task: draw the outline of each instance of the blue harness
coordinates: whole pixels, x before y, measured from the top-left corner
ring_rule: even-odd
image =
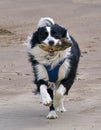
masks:
[[[47,71],[49,77],[49,81],[52,82],[56,82],[58,79],[58,74],[60,66],[63,64],[64,60],[60,61],[53,69],[51,69],[51,65],[44,65]]]

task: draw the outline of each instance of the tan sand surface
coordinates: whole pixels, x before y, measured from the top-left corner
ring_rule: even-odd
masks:
[[[101,42],[101,0],[39,0],[0,0],[0,130],[63,130],[101,130]],[[44,117],[48,114],[48,108],[39,103],[39,95],[35,96],[32,92],[35,86],[32,82],[33,78],[32,69],[28,61],[27,52],[27,48],[23,44],[29,34],[33,32],[37,27],[37,23],[40,17],[45,17],[43,16],[48,16],[53,18],[57,23],[69,29],[70,34],[73,35],[78,42],[82,52],[77,78],[70,91],[68,96],[65,97],[65,104],[67,111],[64,113],[58,113],[59,118],[55,120],[49,120]]]

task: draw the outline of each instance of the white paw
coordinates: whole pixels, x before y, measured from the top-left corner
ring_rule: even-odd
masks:
[[[48,115],[47,114],[47,119],[54,119],[58,118],[58,116],[55,111],[50,111]]]
[[[44,85],[43,84],[40,88],[40,91],[41,101],[44,105],[49,106],[51,105],[52,101],[51,97],[50,96],[47,91],[47,87]]]
[[[52,104],[52,100],[49,94],[47,93],[43,95],[41,95],[41,100],[42,104],[44,104],[46,106],[50,106]]]
[[[66,112],[66,109],[63,107],[59,107],[58,106],[57,111],[62,112],[60,113]]]

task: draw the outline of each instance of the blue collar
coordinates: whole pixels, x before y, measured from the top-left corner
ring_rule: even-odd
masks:
[[[58,79],[58,75],[60,66],[64,63],[65,59],[61,61],[55,66],[55,67],[51,69],[51,65],[44,65],[47,71],[49,77],[49,81],[52,82],[56,82]]]

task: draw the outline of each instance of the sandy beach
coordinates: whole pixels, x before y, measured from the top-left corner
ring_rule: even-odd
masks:
[[[50,0],[52,1],[44,0],[7,0],[1,0],[0,3],[0,130],[62,130],[101,130],[101,42],[101,0]],[[59,118],[54,120],[45,119],[48,113],[48,108],[40,104],[39,95],[34,95],[33,92],[35,85],[32,83],[33,79],[33,75],[31,66],[28,60],[27,52],[27,48],[24,44],[27,38],[27,36],[37,29],[37,23],[40,17],[48,16],[53,18],[56,22],[61,25],[68,29],[69,33],[77,40],[81,50],[81,57],[76,79],[70,91],[68,96],[65,96],[65,106],[67,110],[65,113],[58,113]]]

